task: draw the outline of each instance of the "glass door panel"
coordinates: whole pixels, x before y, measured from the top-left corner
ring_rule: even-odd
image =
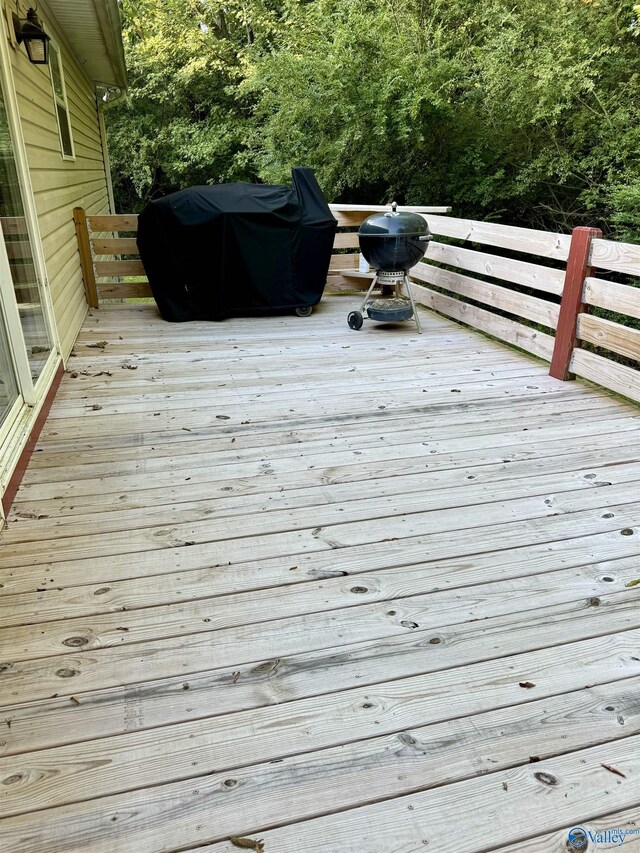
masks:
[[[18,397],[18,387],[8,343],[8,337],[1,307],[0,305],[0,426],[1,426]]]
[[[44,310],[25,213],[3,93],[0,88],[0,224],[8,258],[14,292],[19,314],[33,381],[37,380],[49,356],[52,346]]]

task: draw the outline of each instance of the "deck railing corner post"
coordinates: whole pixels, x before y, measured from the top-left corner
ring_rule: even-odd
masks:
[[[592,240],[602,236],[601,230],[593,227],[577,226],[572,232],[554,346],[549,375],[562,381],[575,378],[569,369],[573,350],[579,343],[576,336],[579,315],[587,310],[584,301],[584,281],[591,273],[590,260]]]
[[[98,308],[99,304],[89,233],[86,213],[83,207],[75,207],[73,210],[73,216],[75,227],[86,299],[90,308]]]

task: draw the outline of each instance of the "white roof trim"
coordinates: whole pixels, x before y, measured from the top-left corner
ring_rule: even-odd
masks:
[[[121,24],[117,0],[46,0],[46,4],[58,26],[76,55],[87,76],[94,82],[125,89],[127,82]]]

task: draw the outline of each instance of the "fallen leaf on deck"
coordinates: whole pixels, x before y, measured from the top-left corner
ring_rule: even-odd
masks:
[[[263,853],[264,849],[264,844],[262,840],[255,840],[247,838],[237,837],[232,836],[228,839],[235,847],[257,851],[257,853]]]
[[[108,345],[108,341],[98,341],[98,342],[91,344],[87,344],[88,349],[89,348],[98,348],[103,349]]]
[[[623,778],[627,778],[623,772],[616,768],[608,764],[602,763],[601,766],[608,771]]]
[[[230,416],[224,415],[216,415],[215,417],[218,419],[224,419],[222,420],[230,419]]]
[[[123,369],[134,370],[138,369],[138,365],[126,364],[121,365],[122,370]],[[155,376],[151,378],[155,379]]]
[[[184,431],[188,431],[191,432],[193,431],[189,428],[184,427],[180,428]]]
[[[530,689],[535,687],[535,684],[531,682],[527,681],[523,682],[520,682],[519,685],[522,688]]]
[[[80,700],[75,696],[70,696],[70,701],[78,705],[80,704]]]
[[[92,410],[97,411],[102,409],[102,406],[98,404],[92,404],[90,407]]]
[[[628,588],[633,587],[640,585],[640,578],[627,582],[624,586]]]
[[[31,352],[32,354],[36,354],[45,353],[50,351],[48,347],[47,347],[35,345],[31,347]]]

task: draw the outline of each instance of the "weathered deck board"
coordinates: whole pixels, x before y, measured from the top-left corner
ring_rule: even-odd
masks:
[[[326,527],[333,541],[333,527],[344,545],[350,544],[348,536],[341,536],[347,523],[399,517],[404,521],[408,515],[483,504],[544,494],[604,489],[618,502],[627,491],[613,490],[613,486],[632,483],[640,490],[640,474],[636,460],[617,465],[589,466],[589,470],[538,476],[533,473],[525,480],[508,480],[490,485],[467,483],[463,487],[451,488],[441,478],[431,477],[419,492],[410,483],[407,492],[401,491],[403,478],[399,478],[398,489],[390,495],[383,493],[371,498],[362,494],[362,489],[354,488],[352,498],[345,502],[316,505],[312,525]],[[63,562],[80,558],[157,550],[164,543],[188,541],[193,544],[303,530],[310,526],[308,506],[272,510],[256,517],[241,510],[232,516],[216,519],[212,512],[203,520],[180,523],[174,520],[169,529],[156,526],[152,517],[135,531],[72,536],[51,541],[22,542],[13,547],[8,542],[0,559],[0,569],[32,564],[36,559],[45,562]],[[628,455],[633,456],[633,444],[624,446]],[[374,529],[366,541],[374,541],[378,531]],[[593,480],[584,477],[590,473],[596,473]]]
[[[487,849],[489,843],[510,843],[550,827],[573,826],[584,821],[583,816],[597,817],[610,809],[625,809],[637,804],[640,779],[637,755],[640,748],[640,738],[635,737],[556,757],[536,764],[522,764],[512,769],[435,789],[373,804],[338,814],[259,833],[263,837],[266,850],[276,850],[280,853],[295,853],[307,849],[321,849],[319,838],[328,850],[365,850],[369,853],[386,853],[397,850],[419,850],[428,845],[442,853],[467,853]],[[228,853],[234,849],[229,842],[207,847],[208,853]],[[623,777],[606,770],[604,764],[615,767]]]
[[[436,634],[420,628],[396,637],[291,655],[284,659],[227,667],[188,675],[189,691],[184,691],[184,676],[82,692],[80,705],[58,697],[12,706],[5,711],[12,724],[3,735],[0,754],[12,754],[238,711],[323,694],[325,679],[330,676],[333,691],[348,689],[356,683],[362,687],[384,681],[383,663],[393,657],[395,677],[408,677],[457,667],[493,658],[609,634],[612,619],[621,631],[640,628],[640,614],[636,599],[623,594],[612,594],[596,607],[582,600],[568,604],[540,607],[524,615],[516,613],[452,627],[441,626]],[[78,732],[77,719],[81,706],[83,727]]]
[[[13,527],[4,534],[6,544],[100,533],[132,529],[140,529],[216,517],[234,516],[276,510],[344,503],[356,499],[365,487],[380,496],[406,494],[434,488],[451,489],[464,485],[490,486],[505,481],[543,475],[547,471],[561,473],[566,469],[576,473],[576,466],[581,466],[583,480],[586,473],[593,473],[601,464],[612,465],[628,464],[635,444],[616,447],[579,451],[572,454],[554,454],[555,444],[544,455],[512,462],[429,471],[385,477],[377,476],[364,481],[340,482],[276,492],[248,491],[240,479],[229,497],[206,496],[201,499],[170,503],[157,503],[151,512],[138,491],[127,495],[128,500],[119,503],[122,509],[112,509],[112,504],[104,504],[100,513],[86,512],[87,506],[76,507],[53,500],[47,507],[51,514],[44,512],[45,502],[38,502],[37,507],[43,511],[21,509],[15,513]],[[408,467],[405,461],[402,466],[403,472]]]
[[[189,849],[232,852],[229,835],[265,838],[266,851],[392,852],[432,846],[434,850],[565,849],[567,828],[576,823],[629,826],[637,811],[640,659],[640,530],[639,410],[581,383],[550,380],[545,364],[427,313],[421,338],[410,324],[394,329],[370,325],[357,335],[346,328],[347,299],[333,297],[309,319],[290,317],[241,319],[218,324],[163,325],[150,305],[107,307],[89,316],[0,543],[0,752],[0,848],[17,853],[168,853]]]
[[[615,812],[588,821],[588,828],[592,835],[593,839],[605,839],[605,833],[610,832],[608,840],[595,840],[602,850],[613,850],[620,847],[620,836],[619,831],[626,828],[628,833],[624,837],[625,852],[631,851],[635,853],[640,849],[640,818],[637,807],[620,812]],[[494,853],[567,853],[567,830],[563,830],[545,834],[496,849]]]
[[[209,569],[156,575],[151,587],[146,576],[109,582],[109,588],[99,587],[90,578],[82,585],[18,593],[0,599],[0,625],[6,626],[41,623],[57,619],[120,612],[124,602],[130,610],[174,603],[211,599],[220,596],[235,595],[226,601],[244,608],[245,595],[256,590],[256,573],[262,574],[261,583],[252,618],[259,620],[259,607],[268,608],[273,619],[296,613],[307,595],[309,612],[319,611],[326,602],[331,607],[347,606],[500,579],[595,564],[632,557],[637,553],[637,545],[631,537],[621,536],[618,530],[598,534],[595,527],[589,535],[470,555],[462,560],[457,557],[430,562],[424,553],[420,560],[405,552],[401,564],[384,567],[381,561],[361,565],[354,562],[346,579],[340,571],[333,573],[309,562],[282,568],[280,559],[258,566],[255,562],[239,563],[213,574]],[[625,505],[626,513],[611,516],[617,525],[632,517],[634,505]],[[317,590],[321,590],[325,598],[318,601]],[[356,593],[352,588],[357,574]]]

